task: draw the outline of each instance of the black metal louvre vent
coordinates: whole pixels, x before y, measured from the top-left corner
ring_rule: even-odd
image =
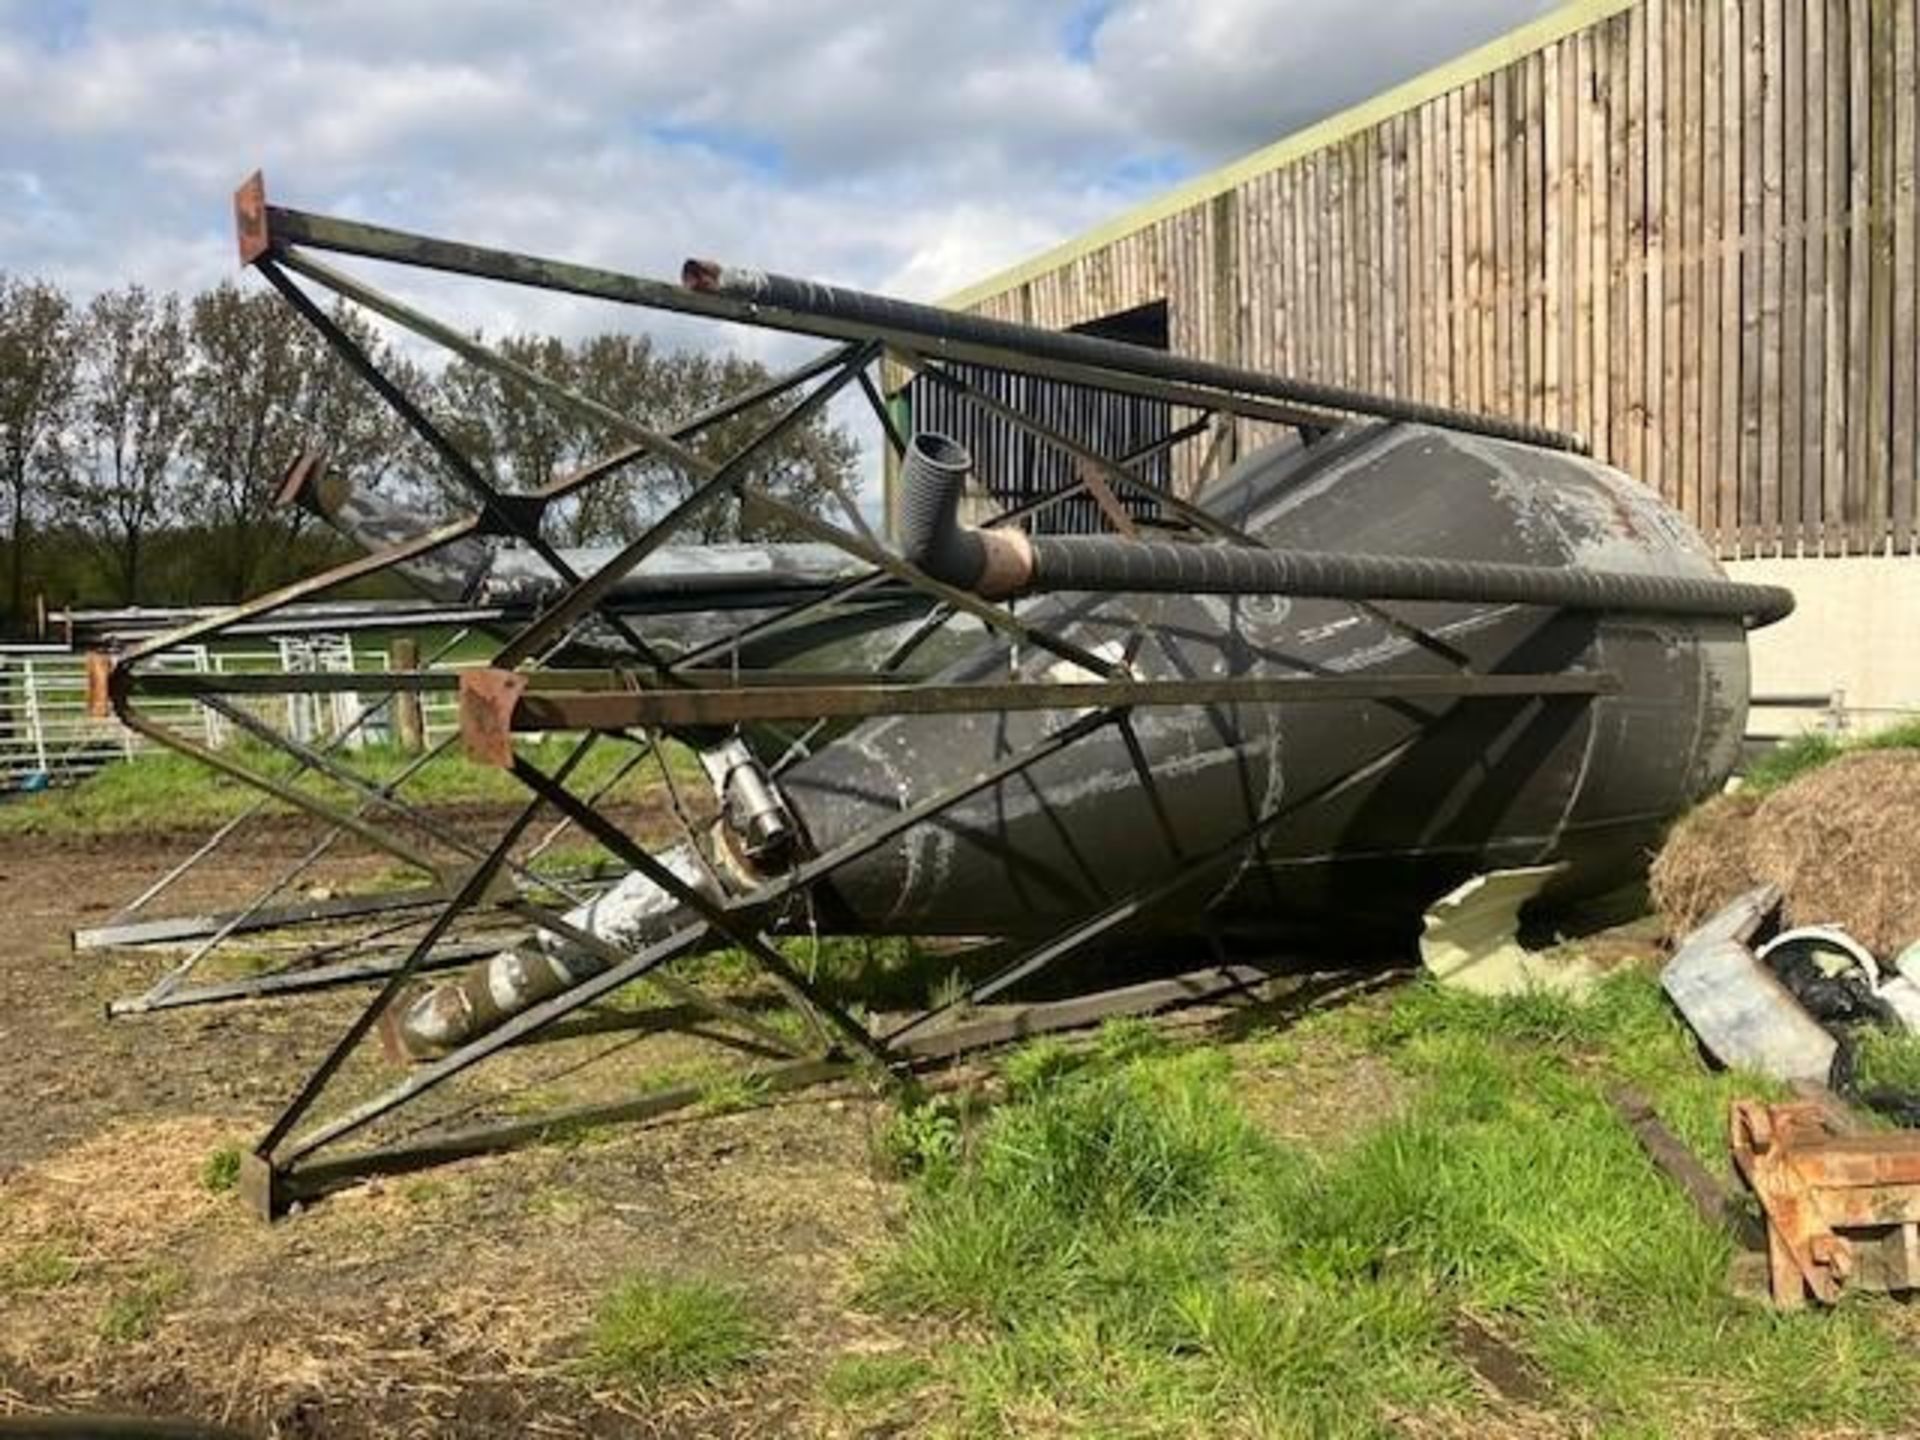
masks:
[[[1032,504],[1071,488],[1079,479],[1077,463],[1056,446],[1031,435],[952,388],[924,376],[912,380],[906,390],[912,427],[944,433],[964,444],[974,456],[976,476],[1000,510]],[[946,368],[959,380],[1089,450],[1116,462],[1165,440],[1172,427],[1172,407],[1166,402],[974,365],[954,363]],[[1075,331],[1165,350],[1169,339],[1166,302],[1158,302],[1081,326]],[[1103,533],[1110,529],[1094,499],[1079,494],[1034,516],[1028,526],[1034,533],[1079,534]],[[1150,497],[1112,485],[1121,507],[1139,523],[1159,520],[1162,508]],[[1171,456],[1164,449],[1134,471],[1157,491],[1171,488]]]

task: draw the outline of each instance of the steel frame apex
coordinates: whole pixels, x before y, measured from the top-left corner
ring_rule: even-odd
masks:
[[[234,208],[238,254],[242,267],[250,266],[271,254],[274,248],[270,227],[263,170],[255,169],[234,192]]]

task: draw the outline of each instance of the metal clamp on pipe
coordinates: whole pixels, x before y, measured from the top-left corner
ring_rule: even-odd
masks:
[[[737,734],[714,747],[698,752],[698,757],[708,777],[721,810],[722,820],[749,862],[762,863],[782,858],[792,847],[796,839],[793,817],[764,764]]]

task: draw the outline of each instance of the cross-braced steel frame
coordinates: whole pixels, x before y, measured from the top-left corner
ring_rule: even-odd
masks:
[[[1225,963],[1188,977],[983,1018],[977,1009],[1183,893],[1218,880],[1275,826],[1380,774],[1419,740],[1418,729],[1310,793],[1290,796],[1222,846],[1187,856],[1157,885],[1110,900],[1007,959],[945,1001],[880,1027],[868,1022],[787,957],[778,935],[823,880],[916,827],[1104,731],[1127,738],[1138,707],[1379,699],[1426,722],[1452,702],[1519,697],[1576,704],[1614,685],[1606,673],[1473,674],[1445,642],[1373,610],[1454,667],[1428,676],[1321,675],[1144,681],[1064,635],[920,571],[874,536],[850,495],[834,493],[844,524],[794,505],[755,479],[755,462],[838,395],[863,395],[896,452],[907,441],[873,374],[884,361],[925,377],[1074,462],[1075,485],[987,522],[1015,526],[1076,494],[1089,494],[1119,534],[1133,531],[1117,493],[1147,494],[1170,523],[1233,545],[1259,542],[1197,504],[1145,481],[1147,463],[1239,416],[1320,434],[1357,415],[1414,419],[1571,449],[1577,440],[1527,426],[767,277],[746,289],[696,262],[677,284],[271,206],[257,175],[235,196],[241,256],[316,330],[342,362],[392,409],[471,504],[465,515],[126,650],[100,676],[104,696],[129,727],[323,821],[323,838],[236,912],[183,919],[144,919],[157,897],[242,830],[243,815],[88,937],[91,944],[165,939],[192,947],[149,991],[116,1007],[129,1012],[367,982],[376,990],[253,1149],[247,1187],[264,1213],[350,1177],[512,1143],[562,1126],[653,1114],[699,1098],[693,1086],[342,1154],[340,1145],[461,1073],[644,977],[767,1059],[752,1078],[772,1090],[853,1074],[890,1077],[997,1038],[1246,989],[1262,974]],[[1059,719],[1039,740],[842,842],[721,898],[689,883],[609,817],[602,798],[649,760],[671,787],[660,737],[683,727],[790,726],[796,754],[822,722],[864,716],[1052,711]],[[533,371],[467,333],[321,259],[331,253],[817,337],[829,343],[819,356],[716,408],[668,426],[622,412]],[[432,656],[419,669],[348,675],[189,674],[157,663],[173,649],[257,626],[349,583],[393,572],[474,537],[518,540],[550,568],[558,589],[534,614],[481,620],[494,651],[487,666],[456,673]],[[620,583],[684,526],[727,498],[860,562],[860,570],[679,654],[665,653]],[[560,935],[598,958],[599,972],[321,1120],[313,1117],[332,1081],[416,976],[479,955],[502,922]],[[609,454],[524,494],[505,491],[315,297],[322,290],[619,439]],[[455,742],[432,747],[397,777],[375,782],[354,770],[342,736],[302,743],[249,708],[259,697],[350,689],[376,697],[356,726],[406,697],[454,693],[466,752],[513,775],[524,798],[504,832],[480,840],[407,797],[407,783]],[[569,830],[595,842],[679,903],[688,923],[630,953],[569,922],[548,897],[576,901],[594,881],[535,870],[532,858]],[[959,367],[983,367],[1169,403],[1180,418],[1162,441],[1110,457],[983,391]],[[920,608],[921,626],[883,665],[858,673],[763,671],[741,662],[743,648],[830,609],[884,594]],[[591,573],[579,573],[543,532],[548,510],[645,462],[677,471],[686,493]],[[934,683],[902,674],[913,649],[964,618],[1078,667],[1082,680]],[[405,891],[348,899],[286,900],[289,889],[344,836],[390,856],[421,878]],[[676,961],[719,945],[747,955],[807,1022],[797,1033],[672,972]],[[347,940],[329,935],[269,974],[202,984],[195,966],[225,941],[272,927],[361,925]],[[155,706],[185,699],[206,707],[288,764],[282,771],[196,740],[158,717]],[[572,779],[597,744],[632,747],[610,778],[581,794]],[[514,739],[526,731],[577,735],[563,763],[544,769]],[[702,442],[718,423],[751,416],[759,428],[739,450],[718,457]],[[1140,786],[1156,797],[1159,783],[1130,742]],[[534,826],[550,810],[558,821],[525,853]],[[577,659],[590,632],[594,664]]]

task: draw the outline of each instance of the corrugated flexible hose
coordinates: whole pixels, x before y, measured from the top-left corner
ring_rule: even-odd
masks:
[[[1772,624],[1792,613],[1794,596],[1784,587],[1702,578],[1478,561],[1255,548],[1234,545],[1144,542],[1109,536],[1026,536],[1013,531],[979,530],[958,524],[957,503],[972,461],[964,446],[944,435],[923,431],[911,441],[902,469],[901,542],[905,557],[934,578],[992,599],[1043,592],[1154,592],[1537,605],[1568,609],[1742,619],[1752,629]]]

